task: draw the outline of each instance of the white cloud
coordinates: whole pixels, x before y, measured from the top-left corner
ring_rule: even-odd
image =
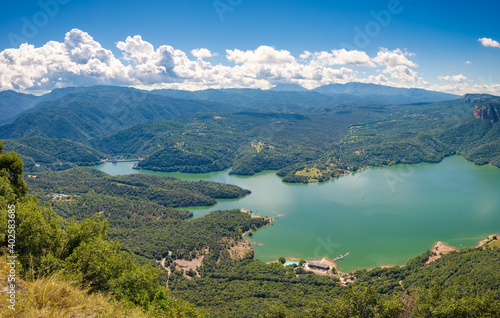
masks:
[[[484,46],[487,47],[493,47],[500,48],[500,44],[499,42],[494,40],[490,38],[481,38],[477,40]]]
[[[468,60],[466,62],[465,60],[465,65],[470,65],[472,62]]]
[[[238,49],[230,50],[226,50],[227,54],[226,56],[228,60],[238,64],[248,63],[271,64],[282,64],[295,62],[295,58],[294,58],[289,51],[283,50],[279,51],[272,47],[268,46],[259,46],[256,50],[252,50],[242,51]]]
[[[299,55],[302,60],[306,60],[310,59],[312,63],[319,65],[325,66],[336,65],[353,65],[375,67],[375,65],[370,58],[366,52],[354,50],[348,51],[344,49],[338,50],[332,50],[331,53],[324,51],[312,53],[306,50],[303,54]]]
[[[407,56],[411,57],[415,55],[414,53],[403,52],[401,49],[397,49],[390,51],[386,48],[381,48],[377,55],[373,60],[376,64],[392,67],[401,66],[414,67],[418,67],[418,65],[412,61],[408,60]]]
[[[376,56],[371,60],[381,66],[385,66],[385,69],[381,70],[382,73],[390,75],[390,78],[399,81],[399,84],[404,86],[417,87],[427,86],[429,83],[417,74],[419,73],[411,68],[417,68],[419,65],[408,59],[408,57],[413,57],[416,53],[411,53],[400,49],[390,50],[386,48],[380,48]]]
[[[63,42],[50,41],[43,46],[38,48],[28,44],[21,44],[18,49],[6,49],[0,53],[0,88],[21,91],[31,90],[36,91],[46,91],[58,87],[62,87],[70,85],[84,85],[88,83],[99,84],[110,84],[121,85],[135,82],[128,75],[130,69],[115,58],[111,51],[105,49],[88,34],[76,29],[74,29],[67,33]]]
[[[484,84],[479,81],[468,80],[461,74],[453,76],[442,76],[438,78],[447,81],[447,85],[433,86],[426,82],[415,69],[418,65],[409,59],[414,55],[400,49],[390,50],[382,47],[372,59],[366,52],[354,50],[348,51],[344,49],[318,52],[305,52],[296,59],[288,50],[281,50],[268,46],[261,46],[253,50],[244,51],[236,49],[226,51],[227,64],[212,64],[202,58],[216,55],[207,49],[201,48],[190,51],[194,59],[184,52],[168,45],[163,45],[156,48],[138,35],[117,42],[116,47],[122,52],[116,57],[112,51],[104,48],[87,33],[77,29],[67,32],[63,42],[51,41],[37,48],[29,44],[22,44],[18,49],[7,49],[0,52],[0,90],[11,89],[21,92],[43,93],[59,87],[74,86],[86,86],[99,84],[132,86],[143,89],[170,88],[192,90],[212,88],[235,88],[242,87],[267,89],[278,83],[294,83],[309,88],[335,83],[360,82],[380,84],[399,87],[416,87],[455,92],[477,91],[500,94],[500,85],[490,81]],[[349,67],[353,65],[371,67],[373,71],[360,72]]]
[[[438,79],[443,81],[454,82],[463,82],[467,80],[467,76],[466,78],[463,74],[457,74],[459,75],[449,76],[439,76]]]
[[[394,66],[387,66],[383,71],[383,73],[389,74],[392,78],[400,81],[404,83],[427,84],[429,84],[421,77],[419,77],[417,72],[404,65],[398,65]]]
[[[213,53],[209,50],[205,48],[197,48],[199,49],[195,49],[191,50],[191,53],[194,57],[199,58],[209,58],[217,55]]]
[[[461,82],[459,83],[451,83],[447,85],[434,85],[429,87],[428,89],[454,94],[461,95],[469,93],[479,93],[496,95],[500,95],[500,84],[490,84],[476,83],[472,84],[467,82]]]
[[[394,83],[391,83],[389,79],[385,76],[382,74],[380,74],[376,76],[375,75],[371,75],[364,79],[360,79],[359,82],[376,84],[383,85],[387,85],[394,86]]]

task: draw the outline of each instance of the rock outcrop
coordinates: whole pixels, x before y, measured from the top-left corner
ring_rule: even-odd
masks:
[[[473,112],[475,117],[480,119],[483,120],[489,120],[493,123],[498,121],[500,117],[500,102],[482,102],[484,103],[477,104],[474,108]]]
[[[481,103],[488,102],[500,102],[500,97],[492,95],[486,94],[465,94],[461,99],[462,102],[467,103],[474,105]]]
[[[473,113],[476,118],[483,120],[488,120],[493,123],[498,121],[500,117],[500,97],[492,95],[486,94],[465,94],[461,99],[462,102],[474,105]]]

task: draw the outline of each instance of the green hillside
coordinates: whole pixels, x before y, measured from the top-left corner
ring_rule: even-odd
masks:
[[[29,298],[19,306],[31,314],[52,311],[75,312],[75,304],[85,291],[97,302],[93,308],[79,307],[81,312],[95,313],[99,316],[119,314],[141,317],[201,317],[205,311],[212,317],[494,317],[500,316],[499,265],[500,249],[490,242],[481,248],[471,248],[448,254],[429,264],[430,251],[408,261],[406,266],[358,271],[348,274],[357,278],[347,286],[341,286],[336,276],[317,275],[298,267],[284,266],[280,263],[267,264],[254,259],[251,250],[240,256],[233,251],[242,239],[242,233],[266,225],[268,220],[237,211],[218,211],[194,220],[185,220],[190,215],[170,208],[186,204],[201,204],[201,199],[238,197],[247,193],[240,188],[209,182],[190,182],[169,178],[140,175],[113,177],[89,168],[80,168],[43,174],[43,178],[29,179],[31,190],[41,201],[25,195],[27,188],[22,178],[22,160],[15,153],[0,153],[1,224],[3,254],[23,255],[18,259],[20,296]],[[7,237],[7,219],[14,209],[7,204],[15,204],[16,244],[9,247]],[[196,268],[184,269],[182,264],[197,259]],[[123,241],[126,253],[118,241],[108,241],[109,237]],[[162,268],[155,263],[162,260]],[[7,312],[3,304],[0,311]],[[39,297],[45,298],[40,304]]]
[[[20,153],[23,159],[26,169],[33,172],[48,170],[64,170],[79,165],[93,165],[98,163],[105,155],[91,147],[72,141],[65,139],[56,139],[37,137],[30,137],[30,138],[14,140],[5,140],[6,150]]]
[[[19,93],[9,90],[6,91],[0,91],[0,124],[4,124],[9,121],[14,119],[18,115],[23,112],[33,107],[38,102],[38,97],[33,95]]]
[[[247,89],[210,90],[194,92],[162,90],[151,93],[128,88],[99,86],[87,88],[75,88],[59,90],[40,97],[41,103],[9,125],[0,126],[0,137],[7,139],[7,149],[20,152],[30,173],[53,170],[63,170],[79,165],[91,165],[104,158],[142,158],[137,168],[157,171],[199,173],[232,169],[231,174],[248,175],[267,170],[277,170],[284,182],[301,183],[328,181],[340,175],[369,166],[391,165],[401,163],[438,162],[448,155],[459,154],[477,164],[500,165],[499,130],[496,108],[498,97],[483,94],[467,95],[460,100],[406,104],[382,104],[336,103],[325,95],[307,91],[266,91]],[[393,96],[397,92],[409,96],[446,97],[419,90],[405,91],[395,88],[355,84],[344,86],[327,86],[324,90],[363,96],[374,94]],[[260,107],[237,101],[235,95],[242,99],[266,100]],[[161,94],[193,99],[174,99]],[[241,111],[242,106],[256,109]]]
[[[56,100],[50,100],[39,104],[30,112],[21,116],[11,123],[0,127],[0,136],[5,139],[19,139],[33,137],[62,138],[85,143],[90,138],[108,135],[139,123],[171,119],[186,113],[220,110],[229,110],[228,106],[208,102],[173,99],[136,90],[129,90],[111,87],[96,87],[80,92],[69,93]]]

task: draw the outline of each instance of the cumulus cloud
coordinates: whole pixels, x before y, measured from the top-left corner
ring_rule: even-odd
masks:
[[[191,50],[191,53],[194,57],[199,58],[209,58],[217,55],[213,53],[209,50],[205,48],[197,48],[199,49],[195,49]]]
[[[470,65],[472,62],[468,60],[466,62],[465,60],[465,65]]]
[[[387,66],[382,72],[390,75],[392,79],[395,79],[405,83],[409,83],[428,84],[422,77],[419,77],[417,72],[404,65],[398,65],[394,66]]]
[[[454,82],[463,82],[467,80],[467,77],[462,74],[457,74],[459,75],[449,76],[439,76],[438,79],[443,81]]]
[[[124,41],[117,41],[116,46],[121,52],[116,57],[112,51],[104,48],[87,33],[75,28],[66,34],[63,42],[51,41],[40,47],[24,44],[15,49],[7,49],[0,52],[0,90],[11,89],[21,92],[43,93],[59,87],[74,86],[86,86],[99,84],[132,86],[143,89],[167,88],[193,90],[212,88],[237,88],[242,87],[267,89],[278,83],[295,83],[311,89],[322,85],[355,81],[401,87],[434,88],[419,75],[415,69],[419,66],[409,59],[415,54],[400,49],[390,50],[381,47],[375,57],[371,58],[366,52],[354,50],[348,51],[344,49],[318,52],[306,51],[297,58],[289,51],[268,46],[261,46],[253,50],[226,49],[226,63],[213,64],[203,59],[217,55],[204,48],[197,48],[190,52],[194,58],[182,51],[168,45],[162,45],[156,48],[139,35],[127,37]],[[440,79],[449,83],[434,89],[452,91],[456,90],[475,89],[480,92],[499,93],[500,89],[496,83],[482,84],[467,80],[463,74],[452,76],[441,76]],[[356,67],[369,67],[374,71],[360,72]]]
[[[299,56],[303,60],[310,60],[311,63],[323,66],[340,65],[351,65],[364,66],[375,67],[375,65],[370,58],[366,52],[354,50],[348,51],[344,49],[338,50],[332,50],[331,53],[325,51],[317,52],[311,53],[313,52],[306,51]]]
[[[20,45],[19,49],[6,49],[0,53],[0,88],[5,89],[11,89],[19,91],[34,90],[44,91],[75,84],[75,79],[81,86],[87,83],[100,84],[129,84],[135,81],[128,76],[131,68],[122,64],[113,54],[110,50],[105,49],[88,34],[76,29],[74,29],[67,33],[63,42],[50,41],[43,46],[38,48],[26,43]]]
[[[291,63],[295,62],[295,58],[291,54],[289,51],[283,50],[276,50],[275,48],[268,46],[259,46],[256,50],[252,50],[242,51],[238,49],[230,50],[226,50],[227,54],[226,56],[228,60],[238,64],[248,63],[269,64],[280,64]]]
[[[377,54],[377,56],[372,60],[376,63],[380,65],[384,65],[390,67],[402,66],[411,67],[418,67],[418,65],[407,58],[407,56],[413,57],[416,54],[405,52],[400,49],[396,49],[391,51],[386,48],[381,48]]]
[[[500,48],[500,43],[497,41],[490,38],[481,38],[477,40],[484,46],[487,47],[491,47]]]
[[[380,48],[376,56],[372,60],[379,65],[386,67],[381,71],[384,73],[390,75],[391,79],[395,79],[403,83],[417,85],[429,85],[422,77],[418,76],[418,72],[411,68],[418,68],[418,64],[408,59],[408,57],[413,57],[415,54],[400,49],[390,50],[386,48]]]

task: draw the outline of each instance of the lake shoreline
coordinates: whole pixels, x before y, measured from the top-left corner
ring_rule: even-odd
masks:
[[[339,275],[348,275],[353,273],[358,270],[365,270],[369,271],[380,268],[402,267],[406,266],[405,264],[399,265],[394,264],[384,265],[374,267],[370,268],[362,268],[356,269],[349,271],[343,272],[339,270],[337,262],[334,262],[325,257],[320,260],[315,259],[311,260],[303,259],[295,257],[283,257],[288,261],[294,261],[298,262],[302,260],[307,263],[312,262],[318,262],[323,264],[328,265],[332,268],[334,268]],[[461,250],[456,247],[450,245],[445,242],[441,241],[436,241],[433,245],[430,251],[436,255],[431,255],[425,265],[428,265],[442,257],[444,255],[453,252],[457,252]],[[500,234],[490,234],[485,238],[479,241],[475,247],[469,247],[472,248],[478,248],[483,246],[495,237],[500,237]],[[306,269],[317,274],[324,275],[327,273],[323,271]],[[274,263],[278,263],[279,261],[277,258],[276,260],[265,262],[268,264]],[[246,241],[252,244],[252,242],[246,239]]]
[[[334,257],[350,250],[351,256],[337,263],[346,272],[358,269],[365,269],[387,264],[405,264],[407,260],[430,248],[442,237],[453,246],[474,247],[485,234],[498,232],[497,224],[500,217],[495,208],[500,205],[500,201],[496,193],[500,176],[498,170],[487,165],[477,166],[458,155],[448,157],[440,163],[429,163],[380,167],[373,166],[357,172],[352,176],[345,175],[334,182],[306,185],[285,185],[272,171],[262,172],[252,176],[229,176],[227,172],[202,174],[150,173],[154,175],[169,176],[191,181],[204,180],[233,184],[252,191],[251,195],[235,200],[217,200],[217,205],[200,209],[190,208],[196,218],[216,210],[251,209],[258,212],[252,214],[272,217],[286,213],[286,217],[275,222],[273,228],[258,229],[249,240],[261,243],[254,247],[255,258],[267,262],[284,255],[296,256],[311,260],[320,256]],[[107,163],[99,168],[114,175],[148,172],[131,169],[131,163]],[[472,181],[481,179],[485,181],[475,185]],[[457,192],[464,193],[457,198]]]
[[[331,182],[344,176],[347,176],[362,172],[368,169],[372,168],[376,168],[391,167],[399,165],[407,165],[432,164],[439,164],[444,160],[451,157],[458,157],[462,158],[467,162],[471,163],[475,166],[481,166],[488,165],[495,168],[500,169],[500,167],[498,167],[489,162],[484,164],[477,164],[469,160],[460,154],[454,153],[455,154],[446,155],[438,162],[423,161],[412,163],[399,163],[384,165],[365,166],[359,167],[356,171],[348,170],[340,175],[336,177],[331,177],[330,179],[323,181],[299,182],[282,182],[286,184],[305,184],[318,184]],[[151,172],[170,173],[183,173],[195,175],[200,174],[204,174],[201,172],[194,172],[194,173],[171,170],[165,169],[167,170],[146,169],[138,167],[137,164],[132,168],[139,171]],[[119,160],[105,159],[101,159],[100,164],[107,162],[139,162],[144,159],[123,159]],[[267,170],[260,171],[250,175],[245,175],[233,174],[234,176],[239,177],[251,177],[257,175],[261,173],[272,172],[276,172],[280,170],[276,170],[271,169]],[[223,170],[206,172],[207,173],[214,173],[223,172],[227,170],[231,172],[233,167],[232,166]],[[276,174],[282,181],[284,177],[281,177]]]

